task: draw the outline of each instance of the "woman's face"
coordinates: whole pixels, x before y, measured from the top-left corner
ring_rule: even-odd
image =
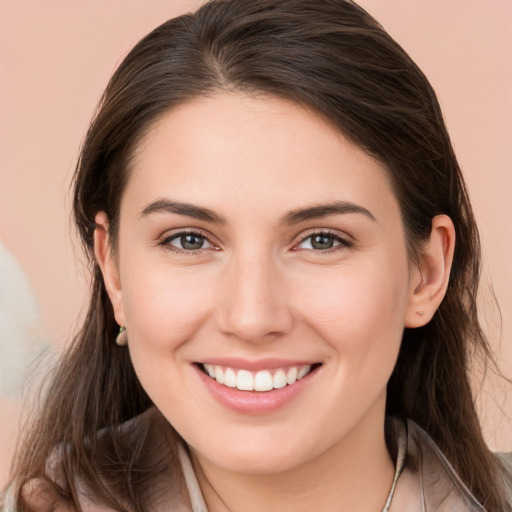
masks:
[[[262,473],[291,469],[325,453],[352,446],[373,435],[382,436],[386,385],[395,364],[418,273],[409,264],[399,207],[382,166],[317,116],[295,104],[277,98],[257,98],[235,93],[219,93],[180,106],[162,117],[141,142],[121,205],[117,260],[111,262],[109,286],[117,320],[128,328],[129,349],[137,375],[152,401],[188,443],[199,460],[231,470]]]

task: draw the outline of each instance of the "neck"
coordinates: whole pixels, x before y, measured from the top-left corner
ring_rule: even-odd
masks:
[[[374,414],[364,419],[336,444],[316,457],[288,470],[277,473],[265,474],[251,474],[231,472],[202,459],[193,453],[193,462],[197,475],[209,512],[254,512],[264,510],[270,512],[302,511],[321,510],[327,512],[338,512],[358,510],[360,512],[380,512],[384,506],[391,488],[394,475],[394,465],[386,446],[384,434],[384,414],[376,425]]]

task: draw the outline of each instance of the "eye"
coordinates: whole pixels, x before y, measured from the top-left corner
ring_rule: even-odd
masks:
[[[197,232],[179,232],[167,237],[158,244],[164,246],[176,252],[195,252],[206,249],[211,249],[216,248],[207,239],[205,236]]]
[[[302,239],[300,243],[295,246],[296,249],[320,251],[325,251],[325,252],[339,248],[349,248],[353,246],[354,243],[336,234],[329,232],[316,232]]]

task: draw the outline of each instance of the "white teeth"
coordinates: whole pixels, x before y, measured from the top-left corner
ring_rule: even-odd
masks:
[[[208,375],[219,383],[231,388],[236,388],[243,391],[254,391],[263,392],[282,388],[288,385],[292,385],[298,380],[306,376],[311,370],[311,365],[297,366],[291,367],[287,369],[277,369],[272,376],[272,371],[268,370],[262,370],[255,373],[245,370],[237,370],[233,368],[226,368],[221,366],[208,364],[204,363],[203,366]]]
[[[311,368],[310,364],[306,366],[302,367],[298,370],[298,374],[297,379],[301,379],[310,372]]]
[[[215,369],[213,365],[205,364],[204,366],[210,377],[215,378]]]
[[[224,384],[224,373],[221,367],[217,366],[215,366],[215,378],[218,383],[223,384]]]
[[[234,370],[230,368],[229,368],[225,371],[224,378],[224,384],[229,387],[233,388],[237,386],[237,378],[236,374]]]
[[[273,380],[272,376],[269,371],[261,371],[257,372],[254,381],[254,391],[269,391],[273,389]]]
[[[287,385],[286,376],[285,372],[281,369],[280,369],[274,374],[273,379],[273,387],[277,389],[285,387]]]
[[[297,367],[293,367],[289,369],[287,373],[286,378],[288,385],[290,385],[294,383],[297,379],[298,371]]]
[[[249,371],[243,370],[239,370],[237,377],[237,386],[236,386],[239,390],[250,391],[254,391],[254,380],[253,376]],[[218,383],[218,378],[217,381]]]

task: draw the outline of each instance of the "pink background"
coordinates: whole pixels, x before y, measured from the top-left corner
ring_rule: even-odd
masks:
[[[146,32],[170,17],[195,8],[201,3],[196,0],[90,0],[81,2],[65,0],[0,0],[0,241],[15,259],[28,279],[38,308],[38,320],[30,322],[27,345],[28,353],[37,353],[36,346],[48,346],[60,351],[73,332],[85,301],[87,276],[80,251],[70,240],[69,206],[70,200],[69,186],[80,143],[98,99],[111,73],[130,47]],[[360,0],[361,5],[368,9],[408,51],[430,79],[439,96],[458,157],[465,173],[481,231],[485,253],[484,285],[482,299],[490,337],[504,371],[512,376],[512,271],[510,254],[512,250],[512,155],[512,2],[508,0]],[[505,387],[495,379],[487,379],[480,397],[481,416],[489,444],[494,448],[512,450],[512,396],[505,397]],[[19,393],[0,393],[0,485],[5,482],[15,437],[20,406]],[[502,334],[497,326],[498,313],[490,305],[491,281],[503,315]],[[7,271],[0,266],[0,293],[7,294]],[[9,362],[6,358],[0,365],[1,373]],[[4,332],[0,345],[10,341]]]

